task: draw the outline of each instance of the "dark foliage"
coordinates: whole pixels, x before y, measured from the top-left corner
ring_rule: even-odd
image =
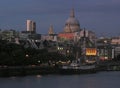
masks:
[[[21,45],[16,44],[14,43],[10,43],[6,41],[0,40],[0,65],[3,66],[1,65],[14,66],[29,65],[35,65],[45,63],[49,63],[50,61],[53,62],[60,61],[58,60],[64,61],[68,60],[66,56],[63,55],[56,52],[51,52],[51,53],[46,50],[48,49],[39,49],[29,48],[25,48]]]

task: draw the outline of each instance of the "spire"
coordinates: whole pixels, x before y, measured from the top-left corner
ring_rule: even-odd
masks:
[[[74,10],[74,8],[72,8],[70,15],[70,17],[75,17]]]
[[[53,27],[53,25],[50,25],[50,27],[48,33],[49,34],[54,34]]]
[[[85,27],[83,31],[84,33],[84,37],[86,37],[86,32]]]

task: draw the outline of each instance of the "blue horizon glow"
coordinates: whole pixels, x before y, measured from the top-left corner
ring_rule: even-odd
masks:
[[[14,29],[20,31],[26,30],[26,20],[29,19],[35,21],[37,26],[37,32],[43,34],[48,33],[48,30],[51,24],[52,24],[56,33],[62,32],[65,24],[65,22],[69,17],[70,12],[73,7],[74,7],[75,11],[75,17],[79,20],[81,28],[85,28],[94,32],[98,35],[101,36],[116,36],[120,35],[120,13],[119,8],[120,10],[120,1],[118,0],[18,0],[1,0],[0,3],[0,29],[4,29],[2,30],[9,29]]]

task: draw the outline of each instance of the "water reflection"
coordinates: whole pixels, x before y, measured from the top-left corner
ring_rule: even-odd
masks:
[[[47,75],[43,76],[39,75],[33,76],[17,77],[1,78],[0,79],[0,88],[119,88],[120,84],[119,82],[120,80],[120,72],[103,72],[95,74],[81,75]]]

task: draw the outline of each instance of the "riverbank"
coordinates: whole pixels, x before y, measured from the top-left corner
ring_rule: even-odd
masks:
[[[17,76],[21,76],[32,75],[36,75],[40,74],[41,75],[56,74],[69,74],[67,75],[72,74],[88,74],[95,73],[103,71],[120,71],[120,67],[119,65],[117,66],[118,65],[114,66],[99,65],[95,68],[97,69],[91,70],[78,71],[74,69],[74,72],[73,70],[69,70],[66,72],[61,73],[61,69],[57,66],[11,66],[7,67],[9,66],[0,67],[0,77],[4,77]]]
[[[42,74],[40,75],[53,74],[58,74],[59,73],[59,69],[55,67],[49,66],[50,67],[46,66],[48,67],[34,66],[15,66],[17,67],[9,66],[11,67],[6,67],[0,68],[0,77],[4,77],[15,76],[20,76],[33,75]]]

